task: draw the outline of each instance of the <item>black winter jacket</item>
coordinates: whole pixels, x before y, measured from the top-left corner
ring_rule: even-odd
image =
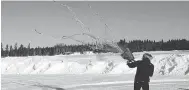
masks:
[[[150,78],[148,78],[153,76],[154,69],[154,65],[148,60],[143,60],[141,61],[130,61],[126,64],[131,68],[133,68],[137,67],[137,69],[135,77],[135,82],[150,82]]]

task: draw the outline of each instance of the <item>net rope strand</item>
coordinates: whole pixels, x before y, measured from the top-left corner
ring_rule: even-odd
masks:
[[[76,34],[69,36],[64,36],[61,38],[57,38],[46,34],[38,31],[35,29],[34,31],[38,34],[43,36],[43,35],[51,37],[54,39],[58,40],[69,39],[70,39],[83,44],[85,45],[89,43],[79,40],[78,40],[72,37],[79,35],[83,35],[81,34]],[[89,47],[93,50],[96,48],[92,47],[95,45],[89,45]],[[100,46],[96,46],[99,48],[100,48]],[[87,34],[86,33],[86,35],[87,35]]]
[[[107,23],[104,22],[104,20],[105,20],[103,16],[101,16],[99,12],[91,12],[95,14],[94,15],[98,16],[101,23],[103,23],[105,27],[105,33],[107,36],[107,28],[108,30],[108,31],[112,31],[109,27]],[[122,54],[123,50],[117,45],[119,44],[115,43],[112,41],[112,43],[108,42],[111,46],[112,44],[116,46],[113,47],[116,47]],[[87,1],[88,7],[92,10],[90,11],[94,11],[92,7],[88,2],[88,0],[84,0]],[[104,38],[105,42],[107,43],[108,40]],[[111,36],[111,38],[112,38],[112,37]]]
[[[75,20],[77,24],[79,24],[82,29],[82,34],[77,34],[77,35],[81,35],[84,34],[82,35],[86,35],[91,38],[92,38],[96,41],[97,40],[96,37],[90,34],[84,33],[85,31],[86,33],[86,29],[89,33],[90,32],[90,28],[85,25],[77,16],[75,12],[73,11],[71,7],[66,4],[58,4],[60,5],[67,8],[72,15],[73,19]],[[62,39],[65,39],[65,37],[64,35]],[[82,42],[80,40],[76,40],[77,41]],[[55,2],[57,1],[53,0],[55,4]],[[75,40],[76,39],[71,38],[73,39],[71,40]],[[75,35],[71,35],[71,36],[75,36]],[[68,38],[68,37],[67,36],[67,38]]]
[[[77,22],[75,23],[78,23],[82,29],[83,31],[81,32],[85,32],[86,28],[88,31],[89,32],[90,32],[90,28],[85,26],[85,24],[78,18],[76,14],[72,9],[71,7],[66,4],[59,4],[62,6],[66,7],[72,15],[74,20]],[[91,34],[87,33],[81,33],[83,34],[79,34],[71,35],[71,37],[68,36],[67,38],[70,38],[77,35],[86,35],[94,40],[96,41],[94,42],[100,42],[100,39]],[[96,49],[98,47],[98,48],[102,46],[102,45],[99,46],[100,45],[96,45]],[[64,35],[62,39],[66,39],[66,35],[65,37]],[[82,42],[80,40],[76,40],[77,41]],[[71,38],[73,39],[71,40],[75,40],[76,39]],[[52,1],[57,2],[55,0]]]
[[[118,52],[122,52],[121,53],[123,52],[121,48],[116,44],[118,43],[108,42],[107,44],[107,40],[104,39],[100,40],[102,38],[97,38],[93,35],[87,33],[83,33],[83,35],[87,35],[91,38],[92,37],[97,43],[98,41],[98,45],[96,42],[97,45],[95,46],[99,47],[99,44],[102,49],[103,47],[101,46],[105,46],[101,44],[105,43],[105,45],[111,44],[108,46],[112,46],[118,50]],[[85,27],[85,24],[78,18],[76,14],[72,9],[71,7],[66,4],[60,4],[61,6],[65,6],[72,14],[72,15],[76,22],[79,22],[80,25],[83,30],[83,31],[87,28],[89,32],[90,30],[90,28],[89,27]],[[106,24],[104,24],[107,29],[110,30],[109,26],[105,23]],[[104,19],[101,15],[100,18],[101,23]],[[89,3],[88,5],[91,10],[92,8],[92,7]],[[99,16],[99,13],[94,14]],[[99,43],[100,42],[102,43]]]
[[[89,33],[86,32],[90,32],[90,28],[85,25],[77,16],[75,12],[73,11],[71,7],[66,4],[62,4],[58,3],[58,4],[67,8],[72,15],[73,19],[75,20],[77,24],[79,24],[82,29],[82,33],[78,34],[76,34],[68,36],[63,36],[60,38],[58,39],[71,39],[75,41],[79,42],[83,44],[87,44],[86,42],[79,40],[78,40],[73,37],[81,35],[86,36],[95,41],[96,50],[97,49],[104,50],[108,50],[108,48],[111,52],[111,48],[112,49],[116,50],[112,52],[121,52],[122,54],[122,50],[118,45],[118,44],[110,40],[111,41],[109,41],[104,38],[100,38],[93,35]],[[35,32],[41,35],[46,35],[40,32],[35,29]],[[106,28],[110,30],[110,29],[106,23],[104,24]],[[103,17],[100,16],[100,21],[102,22]],[[89,8],[92,8],[91,5],[88,4]],[[89,47],[92,48],[94,51],[94,47],[92,47],[93,45]],[[53,0],[54,3],[57,1]],[[98,15],[99,15],[99,13],[95,14]],[[52,37],[56,39],[55,37],[51,36]]]
[[[45,34],[41,32],[37,31],[37,29],[34,29],[34,31],[38,34],[43,36],[50,37],[56,40],[60,40],[60,39],[48,34]]]

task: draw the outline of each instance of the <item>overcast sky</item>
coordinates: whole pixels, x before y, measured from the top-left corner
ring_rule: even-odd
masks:
[[[50,1],[43,1],[39,2],[33,1],[28,2],[20,1],[3,1],[1,6],[2,10],[2,21],[1,40],[3,44],[9,44],[13,45],[15,42],[26,45],[30,42],[32,47],[39,46],[52,46],[57,43],[74,44],[80,44],[75,41],[70,39],[66,39],[60,40],[61,36],[77,34],[84,32],[91,34],[97,37],[105,38],[111,40],[117,40],[125,38],[127,40],[141,39],[142,40],[147,39],[159,41],[159,40],[164,39],[164,40],[182,38],[189,39],[189,2],[180,2],[178,1],[174,2],[152,1],[154,2],[144,1],[134,1],[136,2],[128,1],[120,1],[118,2],[114,1],[98,2],[100,1],[81,2],[71,1],[73,2],[63,1],[54,3]],[[59,3],[67,4],[71,7],[78,17],[86,26],[90,28],[90,31],[84,30],[79,26],[73,18],[72,15],[66,7],[62,7]],[[84,36],[77,36],[76,39],[81,40],[86,42],[91,41],[91,38]],[[45,35],[39,35],[33,30],[36,29]],[[106,29],[104,24],[107,24],[111,30]],[[95,15],[97,11],[100,14]],[[99,19],[103,16],[103,20]],[[90,4],[91,8],[87,5]],[[52,36],[56,38],[52,38]]]

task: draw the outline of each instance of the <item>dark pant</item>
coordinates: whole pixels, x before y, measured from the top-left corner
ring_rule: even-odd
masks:
[[[140,90],[142,86],[142,88],[144,90],[149,90],[149,83],[147,82],[135,82],[134,85],[134,90]]]

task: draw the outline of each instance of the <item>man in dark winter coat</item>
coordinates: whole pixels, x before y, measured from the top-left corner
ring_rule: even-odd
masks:
[[[151,54],[147,53],[145,53],[145,55],[144,53],[141,61],[135,61],[133,58],[131,61],[131,59],[127,61],[127,65],[131,68],[133,68],[137,67],[137,69],[134,82],[134,90],[140,90],[142,86],[142,89],[145,90],[149,90],[149,86],[150,78],[148,78],[153,76],[154,69],[154,65],[149,61],[153,58]],[[128,59],[129,58],[125,58],[125,56],[123,53],[122,56],[124,59]]]

